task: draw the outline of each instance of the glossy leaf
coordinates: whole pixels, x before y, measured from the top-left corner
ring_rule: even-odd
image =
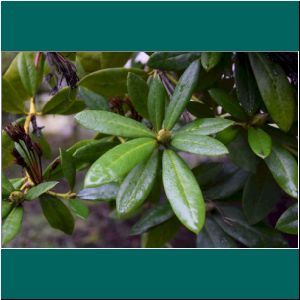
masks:
[[[101,64],[101,68],[103,69],[119,67],[123,67],[132,55],[132,52],[101,52],[100,56]]]
[[[298,204],[295,204],[290,207],[281,215],[276,224],[276,228],[281,231],[285,233],[297,235],[295,234],[298,234]]]
[[[249,61],[248,57],[246,53],[237,53],[235,63],[234,73],[236,88],[238,99],[242,106],[249,116],[252,116],[258,109],[262,101],[260,93]]]
[[[81,125],[88,129],[98,131],[102,133],[131,138],[142,137],[154,137],[154,133],[149,130],[145,125],[134,120],[114,113],[103,111],[98,111],[86,110],[76,115],[75,118]]]
[[[109,109],[108,100],[104,97],[101,95],[89,90],[90,89],[85,88],[81,86],[79,89],[79,93],[78,98],[84,101],[84,102],[89,109],[94,110],[103,110],[108,111]]]
[[[95,188],[86,188],[81,190],[77,195],[77,197],[83,200],[91,200],[108,201],[116,199],[117,195],[119,191],[120,185],[116,183],[108,183],[110,184],[105,184]]]
[[[50,195],[42,195],[40,198],[40,203],[44,214],[46,218],[50,225],[54,228],[62,231],[67,234],[71,235],[74,229],[74,219],[72,215],[66,205],[59,199]]]
[[[107,183],[115,182],[119,181],[125,175],[136,165],[143,160],[150,156],[153,151],[157,145],[156,140],[149,138],[139,138],[119,145],[112,149],[107,152],[96,161],[91,167],[88,171],[85,178],[85,187],[95,187]]]
[[[4,245],[14,239],[16,235],[20,232],[23,218],[23,207],[19,206],[13,209],[5,219],[2,225],[2,244]]]
[[[259,128],[249,127],[248,130],[248,141],[251,148],[254,153],[258,156],[264,159],[265,158],[271,153],[272,145],[272,140],[271,138],[266,132]]]
[[[158,166],[158,153],[155,151],[150,158],[140,163],[134,168],[130,172],[126,177],[122,183],[119,191],[117,196],[116,203],[117,210],[119,215],[125,215],[130,213],[140,206],[146,199],[150,193],[154,183],[157,172]]]
[[[264,219],[272,210],[281,197],[281,193],[280,189],[272,177],[272,176],[268,170],[264,165],[259,165],[256,173],[251,175],[248,179],[245,186],[243,193],[243,209],[246,216],[250,224],[255,224]]]
[[[25,195],[25,199],[30,201],[35,199],[37,198],[48,191],[54,187],[59,183],[55,181],[49,182],[44,182],[31,188],[30,189]]]
[[[24,104],[18,93],[16,91],[12,86],[9,81],[4,78],[2,78],[2,110],[6,112],[14,113],[19,114],[24,112]]]
[[[164,128],[169,130],[173,128],[173,127],[184,110],[191,97],[196,86],[199,74],[200,68],[200,60],[195,60],[197,61],[192,62],[180,78],[177,84],[166,111],[165,117],[163,125]]]
[[[2,220],[6,218],[13,208],[13,203],[9,201],[2,199],[1,208]]]
[[[179,221],[175,218],[171,218],[165,222],[155,227],[150,229],[147,233],[142,236],[142,245],[140,245],[144,248],[159,248],[163,247],[174,238],[178,231],[180,227],[180,225]]]
[[[18,57],[18,69],[22,83],[25,88],[27,92],[30,96],[34,96],[36,93],[42,81],[43,76],[43,72],[44,60],[42,56],[40,58],[37,66],[36,67],[34,62],[35,58],[35,53],[33,52],[21,52],[19,56]]]
[[[147,64],[150,67],[156,69],[175,71],[179,71],[183,70],[189,66],[194,60],[199,58],[202,54],[199,52],[154,52],[150,57]]]
[[[81,74],[80,75],[88,73],[94,72],[101,69],[101,52],[76,52],[76,63],[77,71],[82,70]]]
[[[165,202],[166,203],[159,204],[148,211],[131,229],[130,234],[133,235],[139,235],[147,231],[151,228],[156,226],[170,219],[174,214],[172,209],[169,203]]]
[[[220,226],[214,221],[212,217],[208,216],[207,215],[205,225],[202,231],[198,234],[197,239],[197,247],[200,248],[236,248],[238,247],[236,242],[230,236],[226,234]]]
[[[236,100],[225,91],[221,89],[217,88],[214,88],[209,90],[209,94],[218,105],[222,106],[224,110],[228,113],[230,113],[233,117],[238,119],[241,120],[246,120],[247,116],[243,109]]]
[[[180,150],[185,151],[191,153],[202,155],[213,156],[224,155],[228,153],[227,149],[222,143],[217,140],[207,136],[204,136],[195,132],[181,132],[183,133],[178,133],[173,136],[171,143],[171,145]]]
[[[286,150],[280,146],[274,144],[272,148],[272,152],[265,160],[267,165],[273,176],[275,180],[282,189],[288,194],[292,197],[297,198],[298,194],[298,166],[296,161],[292,155]]]
[[[194,121],[184,126],[178,131],[176,132],[181,133],[195,133],[201,135],[207,135],[214,134],[223,130],[233,125],[234,123],[233,121],[226,119],[216,117],[218,118],[209,118],[197,119]]]
[[[147,119],[149,118],[147,105],[149,88],[145,80],[141,77],[136,74],[132,73],[128,73],[127,84],[128,93],[130,98],[130,100],[134,107],[137,112],[142,116]]]
[[[75,214],[82,219],[86,220],[89,214],[89,208],[79,200],[77,199],[69,199],[68,202],[70,206],[70,207]]]
[[[79,81],[79,86],[85,87],[92,91],[101,95],[105,97],[119,96],[123,96],[127,91],[127,77],[129,72],[134,73],[143,77],[146,78],[146,73],[142,70],[130,68],[112,68],[110,69],[106,69],[94,72],[89,74],[82,78],[80,82]]]
[[[76,167],[75,160],[69,152],[62,149],[60,149],[60,159],[61,163],[62,171],[69,185],[70,190],[72,190],[74,188],[76,177]]]
[[[205,206],[202,194],[197,182],[193,174],[187,165],[176,153],[171,150],[165,150],[163,156],[163,181],[165,192],[174,212],[180,221],[189,229],[195,233],[198,233],[203,227],[205,220]]]
[[[222,52],[202,52],[201,57],[201,63],[203,67],[206,71],[208,71],[215,67],[220,61],[222,56]]]
[[[221,131],[216,134],[215,138],[221,142],[226,145],[233,141],[237,136],[240,130],[239,128],[235,127],[229,127]]]
[[[148,101],[147,105],[148,109],[149,119],[152,123],[155,130],[157,131],[161,128],[164,116],[165,108],[165,99],[167,95],[166,91],[158,75],[154,76],[150,86],[148,97]]]
[[[249,54],[251,64],[262,99],[273,119],[282,131],[287,132],[291,127],[294,119],[295,107],[294,91],[283,69],[278,64],[274,63],[263,53],[254,53]]]
[[[3,197],[7,197],[11,194],[10,193],[14,191],[14,187],[13,186],[9,180],[2,171],[2,178],[1,176],[2,182],[2,195]]]

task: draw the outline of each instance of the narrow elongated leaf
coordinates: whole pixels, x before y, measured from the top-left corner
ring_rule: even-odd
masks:
[[[287,132],[291,127],[294,119],[295,107],[295,102],[293,89],[283,69],[278,64],[274,63],[263,53],[249,53],[250,61],[262,99],[273,119],[279,127],[282,130]]]
[[[271,154],[265,159],[266,163],[272,174],[275,180],[282,189],[288,194],[292,197],[297,198],[298,194],[298,187],[297,189],[298,181],[298,174],[297,172],[298,168],[297,163],[293,156],[286,150],[280,146],[274,144],[272,148]]]
[[[281,231],[285,233],[297,235],[295,234],[298,234],[298,204],[294,204],[294,205],[290,207],[281,215],[276,224],[276,228]]]
[[[97,200],[108,201],[116,199],[117,195],[119,191],[120,185],[116,183],[111,183],[109,184],[105,184],[95,188],[87,188],[80,191],[77,195],[77,197],[83,200]]]
[[[44,182],[31,188],[25,195],[25,199],[30,201],[35,199],[42,195],[43,194],[51,189],[59,183],[57,181],[53,181],[51,182]]]
[[[248,141],[251,148],[254,153],[258,156],[264,159],[265,158],[271,153],[272,145],[272,140],[271,138],[266,132],[259,128],[249,127],[248,130]]]
[[[200,68],[200,62],[201,61],[197,60],[192,63],[188,67],[180,78],[177,84],[166,111],[165,117],[163,125],[164,128],[169,130],[173,127],[180,116],[184,110],[191,97],[196,86],[199,74]]]
[[[132,119],[118,115],[114,113],[103,111],[96,111],[86,110],[76,115],[75,118],[81,125],[88,129],[98,131],[102,133],[131,138],[142,137],[155,137],[154,133],[149,130],[146,126]]]
[[[142,236],[141,246],[144,248],[159,248],[163,247],[173,239],[178,231],[180,227],[180,224],[178,220],[174,217],[159,225],[155,227],[150,229],[147,233]]]
[[[220,61],[222,56],[222,52],[202,52],[201,57],[201,63],[203,67],[206,71],[208,71],[215,67]]]
[[[2,78],[2,110],[6,112],[15,113],[23,113],[24,111],[24,102],[16,91],[12,86],[9,81],[8,81],[4,78]]]
[[[50,195],[42,195],[40,198],[40,203],[44,214],[46,218],[50,225],[54,228],[62,231],[67,234],[71,235],[74,229],[74,219],[72,215],[66,205],[59,199]]]
[[[11,194],[10,193],[14,191],[14,187],[13,186],[3,172],[2,173],[2,195],[3,197],[7,197]]]
[[[134,73],[143,77],[146,78],[146,73],[140,69],[126,68],[109,68],[111,69],[106,69],[94,72],[89,74],[82,78],[80,82],[79,81],[79,86],[83,86],[94,92],[99,94],[105,97],[119,96],[123,96],[127,91],[127,77],[129,72]]]
[[[197,247],[200,248],[235,248],[237,247],[237,243],[230,236],[226,234],[220,226],[214,221],[212,217],[208,216],[207,215],[205,225],[202,231],[198,234],[197,239]]]
[[[12,185],[14,188],[14,190],[19,190],[24,182],[26,178],[14,178],[9,180]]]
[[[189,168],[186,164],[176,153],[171,150],[165,150],[163,156],[163,181],[165,192],[174,212],[180,221],[189,229],[195,233],[198,233],[203,227],[205,220],[205,206],[202,194],[197,182],[194,176]]]
[[[272,210],[281,197],[281,193],[280,189],[272,177],[272,176],[266,167],[263,164],[259,165],[256,173],[251,175],[248,179],[245,186],[243,193],[243,209],[246,216],[250,224],[254,224],[264,219]]]
[[[130,234],[133,235],[139,235],[147,231],[151,228],[160,224],[170,219],[174,214],[172,209],[169,203],[165,202],[166,203],[159,204],[147,212],[131,229]]]
[[[184,126],[178,131],[176,132],[185,133],[196,133],[200,135],[207,135],[214,134],[223,130],[233,125],[235,123],[232,121],[227,119],[221,118],[205,118],[201,119],[198,119]]]
[[[141,77],[136,74],[132,73],[128,73],[127,84],[128,93],[130,98],[130,100],[134,107],[137,112],[142,116],[147,119],[149,118],[147,105],[148,97],[148,93],[149,89],[147,84],[145,80]]]
[[[170,144],[179,150],[184,151],[191,153],[202,155],[213,156],[224,155],[228,153],[227,149],[222,143],[217,140],[210,137],[197,134],[197,133],[184,132],[180,133],[174,135]]]
[[[23,209],[20,205],[19,207],[15,207],[9,214],[4,221],[2,225],[2,244],[4,245],[11,241],[20,232],[23,218]]]
[[[238,119],[241,120],[246,120],[247,116],[243,109],[236,100],[225,91],[221,89],[218,88],[214,88],[209,90],[210,95],[216,103],[223,107],[226,112],[230,113],[233,117]]]
[[[189,66],[193,61],[201,56],[201,52],[154,52],[150,57],[147,64],[149,67],[157,69],[175,71],[179,71],[183,70]]]
[[[87,218],[89,214],[89,208],[79,200],[77,199],[69,199],[68,204],[69,202],[70,207],[75,214],[82,219],[87,219]]]
[[[79,89],[79,93],[78,98],[84,101],[87,107],[92,110],[105,110],[105,111],[109,110],[108,100],[106,98],[101,95],[89,90],[90,89],[85,88],[81,86]]]
[[[37,66],[35,66],[35,53],[33,52],[21,52],[19,56],[18,57],[18,69],[22,83],[26,90],[30,96],[34,96],[36,93],[42,81],[43,76],[43,72],[44,60],[42,56],[40,58]]]
[[[166,91],[158,75],[156,75],[153,79],[151,83],[148,98],[148,104],[147,102],[148,108],[149,118],[152,123],[155,130],[157,131],[162,128],[161,127],[163,121],[165,108],[165,101],[166,95],[167,97]]]
[[[12,210],[14,205],[13,204],[12,202],[6,200],[2,200],[1,207],[2,220],[3,219],[5,219],[11,211]]]
[[[249,61],[248,57],[246,53],[237,53],[236,58],[234,72],[235,81],[236,85],[236,90],[239,101],[246,112],[251,117],[258,109],[262,101],[260,93]]]
[[[60,156],[62,171],[68,183],[71,190],[74,188],[76,177],[76,165],[75,160],[69,152],[62,149],[60,149]]]
[[[154,184],[155,179],[158,167],[158,154],[156,150],[150,158],[140,163],[134,168],[131,171],[126,177],[121,185],[117,196],[116,203],[117,210],[119,215],[125,215],[130,213],[140,206],[149,195]]]
[[[112,149],[107,152],[96,161],[91,167],[88,171],[85,178],[85,187],[95,187],[107,183],[115,182],[119,181],[125,175],[136,165],[140,162],[148,157],[153,151],[157,145],[156,140],[149,138],[139,138],[119,145]]]

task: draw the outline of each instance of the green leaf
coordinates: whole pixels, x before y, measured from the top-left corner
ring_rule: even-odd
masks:
[[[236,248],[238,247],[236,242],[229,236],[225,233],[221,227],[214,221],[212,217],[208,216],[207,215],[205,225],[202,231],[198,234],[197,239],[197,248]]]
[[[12,210],[14,205],[13,204],[12,202],[4,200],[3,198],[2,200],[1,207],[2,219],[5,219],[11,211]]]
[[[202,52],[201,57],[201,63],[203,67],[206,71],[208,71],[215,67],[220,61],[222,57],[222,52]]]
[[[255,224],[264,219],[272,210],[281,197],[281,193],[280,189],[272,177],[272,176],[266,167],[262,164],[260,164],[256,173],[251,175],[248,179],[245,186],[243,193],[243,209],[246,216],[250,224]]]
[[[253,70],[260,93],[269,113],[280,129],[286,132],[291,128],[294,119],[295,111],[295,101],[293,88],[280,65],[273,63],[264,53],[249,53],[250,62]]]
[[[272,148],[271,154],[265,159],[266,163],[272,174],[275,180],[282,189],[288,194],[292,197],[297,198],[298,194],[298,166],[296,161],[292,155],[285,149],[278,145],[274,144]]]
[[[14,189],[15,190],[19,190],[24,182],[26,178],[12,178],[14,179],[9,179],[9,180],[12,185]]]
[[[19,95],[9,82],[4,78],[2,78],[2,109],[3,111],[12,113],[19,114],[24,112],[24,104],[22,99],[21,99]]]
[[[79,85],[85,87],[92,91],[105,97],[122,96],[127,93],[127,77],[129,72],[134,73],[143,77],[144,79],[147,76],[145,72],[139,69],[129,68],[113,68],[109,69],[105,69],[88,74],[80,80]]]
[[[214,116],[213,111],[206,103],[201,103],[197,101],[191,101],[187,104],[186,108],[192,115],[198,118],[212,117]]]
[[[16,235],[20,232],[23,218],[23,209],[20,205],[19,207],[15,207],[9,214],[4,221],[2,225],[2,244],[4,245],[14,239]]]
[[[76,178],[76,167],[75,160],[69,152],[62,149],[60,149],[60,155],[61,165],[64,177],[65,177],[69,185],[71,191],[74,187]]]
[[[130,172],[126,177],[122,183],[116,199],[116,204],[117,210],[119,215],[123,215],[129,214],[141,205],[146,199],[150,193],[155,181],[155,178],[157,173],[159,160],[157,151],[155,151],[150,158],[140,163],[134,168]]]
[[[40,203],[44,214],[46,218],[50,225],[54,228],[62,231],[67,234],[71,235],[74,229],[74,219],[72,215],[66,205],[59,199],[50,195],[45,195],[40,196]]]
[[[187,104],[190,100],[197,83],[200,69],[200,60],[196,60],[192,63],[191,63],[180,78],[177,84],[166,111],[163,127],[168,130],[172,129],[178,119],[184,110]]]
[[[285,233],[296,235],[298,234],[298,202],[290,207],[281,215],[276,224],[276,229],[277,229]]]
[[[12,155],[12,151],[14,147],[14,143],[6,133],[3,129],[2,132],[2,136],[1,134],[2,140],[2,168],[4,169],[11,165],[14,160],[14,158]]]
[[[230,113],[233,117],[238,119],[241,120],[246,120],[247,116],[243,109],[236,100],[225,91],[219,88],[214,88],[209,90],[209,94],[218,105],[222,106],[224,110],[228,113]]]
[[[127,81],[128,95],[129,93],[130,100],[134,107],[137,112],[142,116],[147,119],[149,119],[148,110],[147,108],[148,94],[149,89],[147,84],[145,80],[141,77],[133,73],[128,73]]]
[[[25,199],[30,201],[35,199],[37,198],[51,189],[59,183],[55,181],[49,182],[44,182],[37,185],[31,188],[25,195]]]
[[[150,229],[147,233],[142,236],[142,248],[159,248],[164,246],[174,238],[178,231],[180,227],[180,224],[176,218],[171,218],[165,222],[155,227]]]
[[[229,157],[233,163],[247,171],[254,173],[255,173],[258,160],[254,153],[251,150],[247,142],[242,134],[241,133],[237,135],[235,139],[230,142],[227,146],[229,151]]]
[[[166,203],[159,204],[151,209],[144,215],[142,217],[137,223],[135,223],[130,232],[131,235],[139,235],[146,232],[147,231],[151,228],[156,226],[168,220],[172,217],[174,216],[173,210],[168,202],[164,202]]]
[[[240,130],[239,128],[235,127],[229,127],[217,133],[215,137],[217,139],[221,142],[226,145],[228,144],[235,139],[238,134]]]
[[[8,197],[12,191],[13,192],[15,190],[13,186],[9,180],[2,171],[2,196],[4,197]]]
[[[114,113],[103,111],[96,111],[86,110],[76,115],[75,118],[81,125],[88,129],[98,131],[102,133],[131,138],[142,137],[155,137],[154,133],[149,130],[145,125],[134,120]]]
[[[77,52],[76,55],[76,65],[77,69],[82,69],[84,74],[86,73],[90,73],[101,69],[101,52]]]
[[[235,64],[234,73],[236,88],[238,99],[242,106],[249,116],[252,116],[258,109],[262,101],[260,93],[249,61],[248,57],[246,53],[237,53],[236,58]]]
[[[205,163],[202,163],[198,166],[192,170],[198,182],[201,187],[206,185],[212,182],[212,180],[216,178],[216,177],[223,169],[223,164],[218,162],[209,162]]]
[[[221,214],[213,214],[214,219],[219,226],[230,236],[241,243],[248,247],[255,248],[276,248],[287,247],[287,244],[283,237],[278,232],[271,228],[263,224],[258,224],[254,226],[249,225],[245,217],[240,209],[236,207],[228,205],[222,205],[218,204],[218,209]]]
[[[86,188],[81,190],[77,195],[77,197],[83,200],[91,200],[108,201],[116,199],[117,195],[119,191],[120,185],[116,183],[108,183],[110,184],[105,184],[95,188]]]
[[[161,129],[162,124],[164,116],[166,102],[165,101],[167,94],[165,89],[158,75],[157,75],[153,77],[153,78],[150,86],[148,98],[148,107],[149,119],[152,123],[155,130],[158,131]]]
[[[175,133],[175,135],[178,133],[195,133],[201,135],[207,135],[214,134],[223,130],[233,125],[235,123],[234,122],[230,120],[217,117],[215,118],[209,118],[197,119],[194,121],[184,126],[179,130]]]
[[[183,70],[189,66],[194,60],[199,58],[202,54],[199,52],[154,52],[150,57],[148,61],[147,65],[152,68],[157,69],[173,71],[179,71]]]
[[[132,52],[102,52],[100,53],[101,67],[103,69],[119,67],[123,67],[130,58],[132,56]]]
[[[89,208],[79,200],[77,199],[69,199],[68,202],[70,206],[70,207],[75,214],[79,217],[85,220],[88,216],[89,214]]]
[[[202,194],[197,182],[193,174],[187,165],[176,153],[171,150],[165,150],[163,156],[163,181],[165,192],[174,212],[180,221],[189,229],[194,233],[198,233],[203,227],[205,220],[205,206]]]
[[[181,132],[183,133],[178,133],[173,136],[171,143],[171,145],[180,150],[191,153],[202,155],[213,156],[224,155],[228,153],[227,149],[222,143],[217,140],[210,137],[201,135],[194,132]]]
[[[271,138],[266,132],[259,128],[249,127],[248,130],[248,141],[250,146],[252,150],[255,154],[263,159],[267,157],[271,152],[272,146],[272,140]]]
[[[150,156],[150,155],[157,146],[156,140],[149,138],[139,138],[119,145],[112,149],[107,152],[96,161],[91,167],[88,171],[85,178],[85,187],[95,187],[107,183],[115,182],[119,181],[125,175],[136,165],[143,160]]]
[[[34,62],[35,58],[35,53],[33,52],[21,52],[19,56],[18,57],[18,69],[20,76],[22,82],[27,92],[30,96],[34,96],[36,94],[39,87],[42,81],[43,77],[44,58],[41,56],[40,58],[37,66],[36,67]]]
[[[47,159],[51,159],[51,148],[45,136],[42,132],[39,132],[37,136],[37,134],[31,134],[31,137],[34,142],[38,143],[41,149],[42,149],[43,157]]]
[[[108,101],[106,98],[101,95],[89,90],[90,89],[85,88],[81,86],[80,88],[79,86],[79,93],[78,98],[84,101],[84,102],[89,109],[94,110],[103,110],[107,111],[109,110],[109,106]]]

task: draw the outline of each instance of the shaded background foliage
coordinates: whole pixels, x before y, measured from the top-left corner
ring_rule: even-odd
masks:
[[[174,217],[167,217],[153,226],[148,233],[141,236],[129,236],[132,227],[140,218],[140,214],[128,220],[118,220],[113,212],[114,205],[110,203],[88,204],[90,214],[87,220],[77,219],[73,236],[68,236],[49,227],[37,202],[25,203],[25,217],[21,234],[7,246],[16,247],[136,247],[142,246],[197,247],[258,247],[297,246],[297,237],[289,234],[280,234],[263,225],[261,221],[273,227],[286,209],[295,203],[293,191],[287,191],[286,185],[280,188],[272,176],[279,171],[276,166],[271,175],[273,162],[268,162],[271,146],[264,142],[262,148],[258,141],[260,137],[265,141],[264,132],[272,137],[273,142],[281,144],[290,156],[297,156],[297,109],[293,109],[298,82],[297,63],[298,58],[296,53],[266,53],[263,57],[270,66],[266,69],[270,71],[277,70],[273,81],[279,86],[278,102],[284,107],[283,113],[278,114],[279,106],[273,99],[268,103],[269,96],[263,94],[262,80],[258,80],[258,76],[264,76],[263,71],[256,67],[256,54],[236,53],[185,53],[163,52],[151,53],[75,52],[61,54],[66,58],[76,64],[78,77],[82,79],[77,96],[68,86],[68,79],[61,80],[52,74],[51,64],[44,64],[41,84],[37,90],[37,105],[44,115],[37,117],[38,126],[45,126],[38,141],[41,145],[44,153],[44,167],[59,155],[59,148],[67,149],[79,140],[95,138],[93,132],[82,129],[75,121],[72,115],[86,108],[94,110],[108,110],[139,121],[147,114],[143,105],[136,101],[135,91],[127,83],[128,67],[135,80],[145,79],[149,76],[141,70],[157,69],[167,94],[172,95],[178,79],[193,61],[200,59],[202,66],[192,100],[188,104],[178,124],[183,125],[195,119],[227,115],[241,125],[228,128],[214,135],[229,148],[229,155],[215,158],[184,153],[182,154],[190,166],[208,202],[214,204],[208,210],[206,224],[198,237],[179,225]],[[26,90],[18,80],[14,67],[16,53],[2,53],[3,79],[16,87],[18,94],[16,98],[29,99]],[[5,96],[15,93],[10,90],[2,95],[3,124],[18,119],[22,112],[19,101],[6,101]],[[2,136],[2,145],[3,165],[8,178],[19,177],[19,168],[11,164],[11,147],[7,138]],[[75,191],[81,190],[85,172],[81,171],[77,173]],[[254,129],[252,143],[251,134],[247,135],[246,123]],[[66,181],[55,190],[63,192],[68,188]],[[274,121],[283,130],[265,125]],[[282,85],[283,74],[292,84]],[[138,96],[142,95],[143,83],[139,82]],[[150,201],[143,206],[146,210],[154,206]],[[264,129],[263,133],[255,131],[257,126]],[[110,69],[126,66],[126,69]],[[97,70],[104,70],[95,76]],[[261,158],[265,159],[266,165],[262,162]],[[160,198],[165,199],[164,193]]]

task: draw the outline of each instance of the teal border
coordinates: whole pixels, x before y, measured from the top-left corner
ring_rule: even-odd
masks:
[[[2,250],[2,298],[43,299],[47,298],[78,299],[116,298],[129,299],[201,299],[298,299],[299,291],[298,283],[299,279],[298,267],[299,263],[298,250],[171,250],[37,250],[13,250]]]
[[[286,1],[278,2],[263,1],[251,2],[247,1],[225,2],[190,2],[186,1],[178,2],[68,2],[64,1],[58,2],[41,1],[37,2],[12,2],[2,1],[2,51],[42,50],[47,51],[88,51],[145,50],[149,51],[160,50],[213,51],[217,50],[228,51],[297,51],[299,47],[299,3]]]

